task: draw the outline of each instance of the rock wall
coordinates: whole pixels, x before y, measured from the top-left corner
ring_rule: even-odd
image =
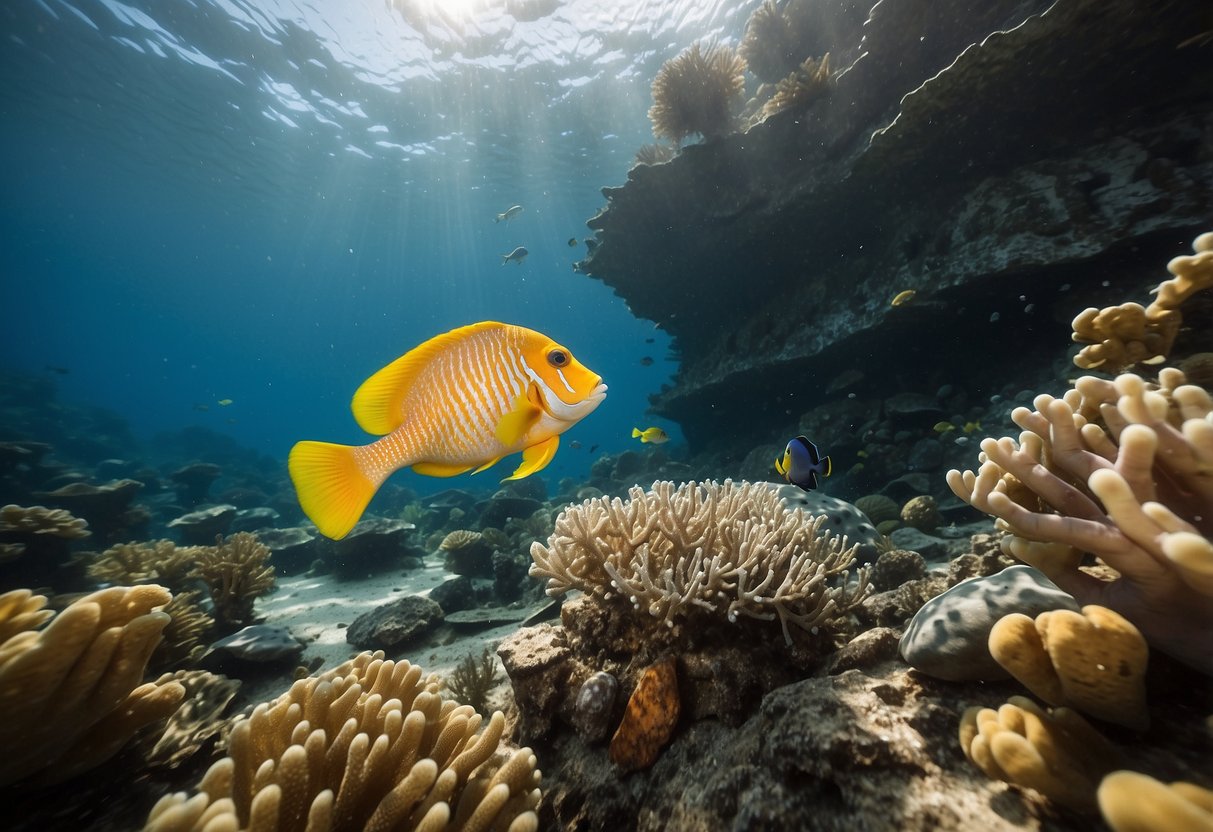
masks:
[[[1138,3],[1131,0],[967,4],[921,0],[880,0],[860,30],[850,2],[824,5],[822,28],[839,40],[830,51],[849,59],[831,94],[804,113],[782,112],[744,133],[684,149],[671,163],[633,168],[624,187],[603,189],[608,205],[589,222],[600,243],[578,268],[612,287],[637,315],[654,320],[675,337],[683,361],[675,386],[654,398],[655,411],[680,422],[694,446],[721,435],[720,425],[740,420],[753,438],[777,431],[821,398],[821,388],[846,368],[861,369],[880,391],[924,390],[924,385],[1047,361],[1069,340],[1069,320],[1085,306],[1139,298],[1213,214],[1213,182],[1210,47],[1186,41],[1208,28],[1198,3]],[[894,309],[889,300],[907,288],[916,291],[914,302]]]

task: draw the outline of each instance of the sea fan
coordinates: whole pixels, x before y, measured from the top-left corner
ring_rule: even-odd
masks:
[[[738,51],[750,69],[762,82],[775,83],[793,71],[799,62],[800,50],[799,39],[788,16],[776,6],[773,0],[766,0],[750,17]]]

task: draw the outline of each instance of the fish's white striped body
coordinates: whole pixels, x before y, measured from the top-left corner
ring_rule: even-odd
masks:
[[[447,477],[473,469],[483,470],[504,456],[521,451],[524,461],[510,478],[521,478],[542,469],[554,455],[560,435],[589,413],[605,398],[606,386],[563,347],[531,329],[493,322],[483,322],[451,331],[422,344],[368,379],[357,391],[351,404],[356,419],[367,432],[387,434],[368,446],[354,447],[312,442],[299,442],[291,452],[290,469],[303,509],[326,535],[337,538],[348,532],[379,485],[398,468],[410,466],[419,473]]]

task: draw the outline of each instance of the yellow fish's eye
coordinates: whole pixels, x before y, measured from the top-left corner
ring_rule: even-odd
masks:
[[[570,360],[569,354],[563,350],[558,348],[550,350],[546,357],[551,366],[558,368],[566,366]]]

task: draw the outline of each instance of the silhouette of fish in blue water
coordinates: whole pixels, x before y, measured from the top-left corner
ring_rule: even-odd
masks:
[[[513,262],[521,264],[530,252],[524,247],[518,246],[509,253],[501,255],[503,267],[506,263]]]
[[[494,222],[498,223],[503,221],[507,222],[519,214],[524,210],[523,206],[515,204],[510,207],[505,211],[496,215]]]
[[[827,477],[832,473],[832,463],[829,456],[822,456],[815,444],[802,435],[789,442],[782,456],[776,459],[774,464],[777,471],[788,482],[806,490],[812,490],[818,487],[818,476]]]

